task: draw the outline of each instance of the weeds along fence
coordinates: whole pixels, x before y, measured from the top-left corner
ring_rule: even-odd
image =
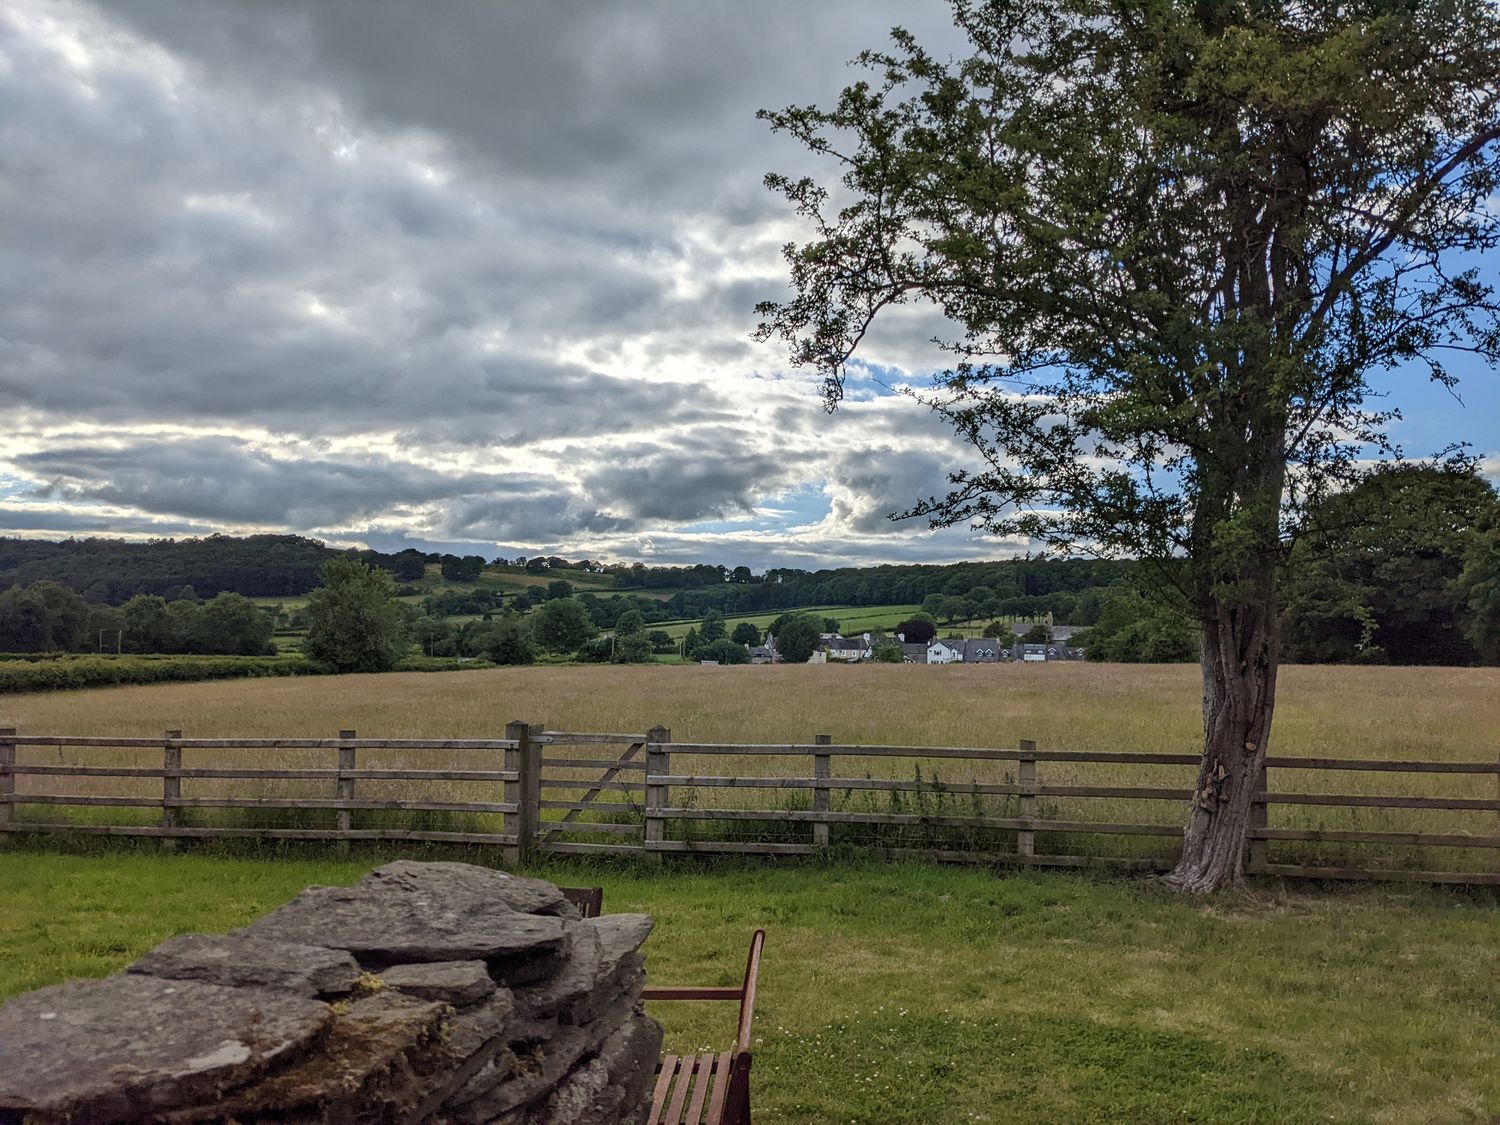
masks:
[[[170,838],[401,840],[501,847],[514,863],[538,853],[628,854],[659,862],[666,853],[813,855],[843,851],[992,864],[1163,870],[1175,861],[1199,755],[1045,749],[1024,740],[1013,749],[838,744],[824,734],[805,744],[676,743],[665,726],[638,734],[551,731],[517,721],[494,740],[370,739],[348,729],[326,739],[189,738],[174,729],[158,739],[31,735],[0,728],[0,833],[82,833]],[[1272,756],[1256,796],[1245,868],[1268,875],[1500,885],[1500,761],[1448,761]]]

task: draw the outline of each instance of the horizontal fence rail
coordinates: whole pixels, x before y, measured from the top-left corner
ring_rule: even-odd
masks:
[[[1043,749],[1025,740],[1012,749],[840,743],[823,734],[806,743],[675,742],[665,726],[634,734],[556,731],[514,721],[499,739],[373,739],[344,729],[337,738],[191,738],[174,729],[157,738],[23,734],[0,727],[0,833],[75,833],[176,839],[260,837],[293,840],[404,840],[500,846],[518,864],[537,852],[635,854],[657,863],[665,853],[816,855],[835,847],[857,847],[894,857],[1039,866],[1159,870],[1172,866],[1200,758],[1198,754]],[[1244,868],[1254,874],[1500,885],[1500,761],[1393,760],[1268,756],[1254,800]],[[149,824],[128,820],[146,809],[157,811]],[[265,822],[274,814],[293,815],[295,823]]]

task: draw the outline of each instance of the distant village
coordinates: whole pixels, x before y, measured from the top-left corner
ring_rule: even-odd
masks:
[[[1085,659],[1084,649],[1066,644],[1074,629],[1068,626],[1053,626],[1052,639],[1049,643],[1024,643],[1017,634],[1008,644],[1003,638],[935,638],[924,643],[908,643],[903,633],[866,632],[849,638],[836,633],[821,633],[819,646],[806,663],[856,663],[874,661],[877,649],[893,645],[901,650],[903,664],[996,664],[1018,662],[1081,661]],[[750,646],[750,662],[755,665],[781,662],[773,637],[768,636],[765,645]]]

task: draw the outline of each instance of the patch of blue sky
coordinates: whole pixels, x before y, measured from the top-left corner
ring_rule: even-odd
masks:
[[[1447,369],[1460,380],[1452,390],[1430,380],[1425,366],[1415,364],[1371,376],[1371,384],[1387,398],[1371,400],[1374,408],[1399,408],[1403,417],[1391,427],[1392,436],[1407,457],[1415,459],[1432,455],[1455,443],[1466,443],[1473,454],[1480,456],[1500,451],[1500,374],[1478,357],[1455,352],[1446,358]]]
[[[846,398],[857,400],[868,399],[895,394],[897,386],[907,383],[925,385],[931,381],[932,372],[916,376],[897,367],[872,363],[854,356],[846,365],[844,391]]]
[[[774,497],[763,499],[756,507],[763,511],[774,511],[782,514],[786,522],[797,525],[817,523],[828,516],[832,509],[832,500],[821,483],[805,483]]]
[[[0,498],[12,498],[21,497],[35,489],[35,482],[0,474]]]
[[[777,532],[814,524],[826,517],[832,510],[831,500],[821,484],[808,483],[776,495],[760,499],[752,510],[729,517],[698,521],[674,527],[672,532],[690,535],[711,535],[753,532]]]

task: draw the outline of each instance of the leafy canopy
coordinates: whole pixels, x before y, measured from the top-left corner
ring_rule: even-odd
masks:
[[[872,76],[845,89],[832,110],[797,105],[762,117],[843,169],[840,185],[768,175],[815,231],[810,242],[785,248],[795,295],[761,305],[760,337],[785,337],[795,362],[821,370],[830,409],[842,398],[847,363],[880,313],[914,301],[937,307],[951,331],[938,341],[956,360],[925,399],[978,449],[981,468],[956,473],[951,493],[916,504],[913,513],[1065,548],[1186,563],[1162,568],[1200,618],[1212,619],[1216,606],[1268,599],[1266,581],[1248,579],[1279,557],[1306,504],[1346,485],[1371,452],[1399,453],[1386,432],[1397,413],[1371,398],[1371,373],[1414,363],[1444,385],[1454,382],[1444,356],[1463,351],[1500,359],[1494,293],[1475,263],[1497,243],[1495,138],[1500,137],[1500,12],[1487,0],[1399,3],[1382,0],[1056,0],[954,0],[955,19],[975,48],[970,58],[943,62],[898,28],[891,49],[858,56]]]
[[[306,609],[309,625],[305,651],[309,658],[329,665],[342,672],[377,672],[390,670],[405,653],[407,642],[407,619],[404,607],[395,600],[395,584],[388,571],[371,567],[352,558],[336,558],[325,564],[322,570],[323,586],[310,593]]]

